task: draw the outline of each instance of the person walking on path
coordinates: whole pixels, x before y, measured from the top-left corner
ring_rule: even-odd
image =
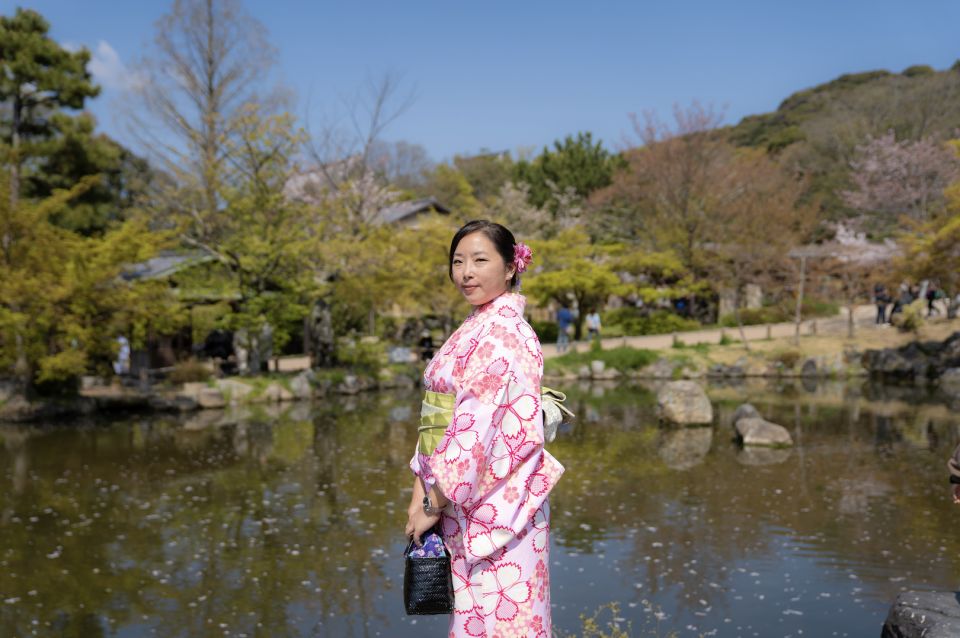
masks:
[[[557,312],[558,335],[557,338],[557,350],[558,354],[562,354],[566,352],[569,346],[570,338],[573,326],[574,316],[572,312],[564,303]]]
[[[952,488],[953,503],[960,504],[960,445],[958,445],[948,462],[948,467],[950,474],[949,480]]]
[[[876,324],[883,324],[887,322],[886,313],[886,307],[890,300],[890,298],[883,283],[877,283],[874,287],[874,299],[877,309]]]
[[[935,314],[939,315],[939,311],[936,307],[935,303],[940,298],[941,294],[939,289],[935,283],[931,282],[928,287],[926,292],[927,308],[927,317],[930,318]]]
[[[537,335],[524,319],[525,299],[514,291],[533,254],[503,226],[482,219],[468,223],[456,233],[450,247],[448,276],[474,309],[437,352],[424,373],[425,396],[417,448],[409,465],[416,476],[405,532],[420,546],[422,535],[439,523],[445,545],[450,554],[455,603],[447,635],[452,638],[538,638],[552,635],[549,581],[549,494],[565,469],[544,447],[543,419],[540,401],[543,358]]]
[[[599,313],[594,309],[585,317],[588,333],[588,339],[591,341],[600,337],[601,327],[601,319]]]

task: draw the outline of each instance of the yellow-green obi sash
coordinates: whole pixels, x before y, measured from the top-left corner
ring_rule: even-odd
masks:
[[[455,395],[426,391],[421,405],[421,423],[418,429],[419,435],[418,447],[419,452],[427,456],[432,455],[442,438],[447,426],[451,423],[455,401]]]
[[[452,422],[455,395],[426,391],[421,405],[421,423],[419,429],[418,450],[426,456],[432,455],[442,438],[446,428]],[[562,404],[566,398],[564,393],[545,387],[541,387],[541,406],[543,413],[544,442],[548,443],[553,442],[559,425],[575,415]]]

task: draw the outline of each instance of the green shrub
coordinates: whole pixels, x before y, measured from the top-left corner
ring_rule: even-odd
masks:
[[[212,372],[206,365],[194,359],[189,359],[181,362],[178,362],[168,376],[169,381],[173,384],[178,385],[185,383],[196,382],[207,382],[212,376]]]
[[[337,361],[344,366],[361,371],[376,372],[387,363],[386,348],[383,342],[366,339],[356,340],[350,339],[341,341],[338,345],[336,355]]]
[[[559,330],[557,322],[549,321],[532,321],[531,325],[538,337],[541,343],[554,343],[557,339]]]
[[[659,310],[649,314],[642,314],[640,309],[632,307],[624,307],[607,311],[603,314],[602,321],[604,328],[604,334],[610,334],[610,328],[620,327],[624,335],[644,335],[665,334],[698,329],[701,325],[694,320],[684,318],[666,310]]]
[[[917,333],[919,329],[924,323],[924,312],[926,308],[926,301],[922,300],[917,300],[904,307],[903,311],[897,315],[894,315],[893,321],[900,331]]]
[[[759,308],[742,308],[739,312],[743,325],[757,325],[761,324],[790,322],[795,319],[795,310],[793,306],[779,305],[772,305]],[[826,317],[832,317],[839,313],[840,305],[834,302],[815,300],[804,300],[801,310],[803,318]],[[723,327],[736,327],[737,323],[735,315],[731,313],[720,318],[719,325]]]

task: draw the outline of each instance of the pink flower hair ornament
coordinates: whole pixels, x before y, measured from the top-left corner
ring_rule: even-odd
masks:
[[[525,272],[532,261],[532,251],[529,246],[521,242],[517,242],[514,247],[514,257],[513,264],[515,267],[517,275]]]

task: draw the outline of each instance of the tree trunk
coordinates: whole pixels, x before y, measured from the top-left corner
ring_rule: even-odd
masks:
[[[847,337],[852,340],[855,336],[855,326],[854,313],[856,306],[854,300],[852,300],[848,306],[848,332]]]
[[[18,204],[20,187],[20,171],[21,163],[19,150],[20,142],[20,133],[22,102],[20,96],[16,95],[14,99],[11,129],[11,149],[12,159],[10,169],[10,205],[11,215],[16,209]],[[7,239],[5,236],[5,244]]]
[[[744,328],[739,310],[740,300],[739,288],[735,293],[734,306],[734,313],[741,339],[744,347],[747,352],[751,352],[748,340],[745,333]]]
[[[802,305],[804,289],[806,262],[806,257],[801,255],[801,266],[795,314],[795,338],[794,336],[795,345],[799,346]]]

